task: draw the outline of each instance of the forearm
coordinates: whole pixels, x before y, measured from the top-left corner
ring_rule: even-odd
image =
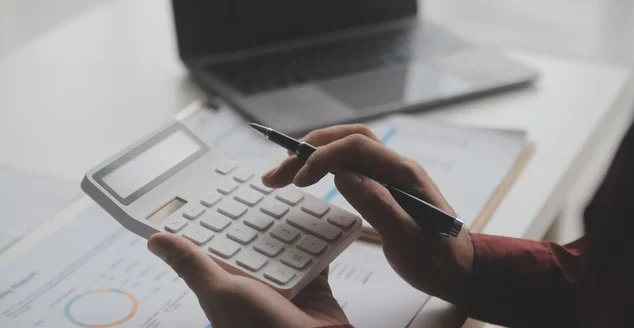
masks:
[[[457,305],[466,315],[481,320],[498,324],[516,327],[555,326],[568,326],[573,323],[575,299],[575,284],[579,270],[582,240],[563,246],[547,242],[541,242],[480,234],[472,234],[475,254],[473,269],[469,280],[467,298]]]

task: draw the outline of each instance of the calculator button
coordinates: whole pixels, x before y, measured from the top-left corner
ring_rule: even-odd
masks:
[[[299,235],[299,230],[296,229],[286,224],[282,223],[283,224],[279,224],[271,231],[271,235],[276,238],[286,243],[290,243],[296,239]]]
[[[330,241],[334,241],[341,235],[342,231],[338,228],[322,220],[312,217],[298,211],[295,215],[290,216],[286,219],[287,223],[310,233],[326,240]]]
[[[227,259],[235,255],[241,249],[240,245],[232,241],[226,239],[220,238],[216,238],[211,242],[209,247],[209,251],[219,255]]]
[[[236,166],[235,164],[231,163],[226,163],[222,164],[216,168],[216,171],[222,174],[227,174],[231,172]]]
[[[234,197],[234,199],[244,204],[249,206],[253,206],[255,205],[263,199],[263,196],[259,193],[250,189],[243,188],[238,191]]]
[[[285,215],[289,210],[289,207],[273,199],[268,198],[261,205],[260,210],[265,213],[270,215],[278,219]]]
[[[243,226],[237,226],[231,229],[227,232],[227,236],[232,239],[236,241],[245,245],[249,243],[254,240],[257,236],[257,232],[250,228]]]
[[[256,214],[256,216],[246,218],[243,222],[247,225],[251,227],[260,231],[264,231],[268,229],[273,223],[273,219],[264,215],[265,214]]]
[[[273,189],[266,186],[259,180],[257,180],[250,183],[250,187],[255,190],[256,190],[265,194],[270,194],[273,190]]]
[[[317,200],[313,199],[307,199],[300,208],[305,212],[320,218],[330,210],[330,206],[329,204],[322,201]]]
[[[348,229],[356,220],[355,218],[351,216],[337,215],[330,215],[332,216],[328,216],[327,221],[332,224],[344,229]]]
[[[229,200],[222,203],[220,205],[217,210],[219,212],[231,218],[236,219],[240,218],[243,214],[247,212],[247,207],[237,202]]]
[[[174,217],[165,227],[165,229],[170,232],[175,233],[179,231],[185,227],[188,223],[189,222],[185,219],[181,217]]]
[[[207,207],[211,207],[217,204],[222,198],[222,196],[214,193],[215,194],[210,194],[205,197],[201,200],[201,204],[202,204]]]
[[[201,219],[200,224],[205,227],[215,231],[220,232],[226,228],[231,224],[231,220],[225,216],[218,213],[213,213],[213,212],[208,215],[206,215]]]
[[[268,263],[267,258],[255,252],[249,251],[245,251],[236,258],[236,262],[240,265],[250,270],[255,272],[259,270]]]
[[[239,169],[233,174],[234,176],[234,180],[235,180],[239,182],[244,182],[248,181],[252,176],[253,178],[254,173],[245,169]]]
[[[185,208],[184,213],[183,211],[183,216],[191,220],[193,220],[197,218],[205,212],[205,208],[199,205],[192,205],[190,206]]]
[[[326,248],[327,244],[326,242],[310,235],[306,235],[297,245],[298,248],[310,254],[314,255],[318,255]]]
[[[311,257],[307,254],[303,252],[296,249],[290,249],[280,258],[281,262],[289,266],[298,270],[304,269],[311,261]]]
[[[288,282],[295,277],[295,273],[290,268],[282,266],[278,264],[276,264],[268,267],[264,272],[264,276],[269,279],[282,285],[284,285]]]
[[[283,243],[277,240],[267,237],[263,237],[258,240],[254,246],[254,249],[270,257],[274,257],[278,255],[284,248]]]
[[[220,182],[217,188],[217,191],[225,195],[227,195],[234,191],[234,190],[238,188],[239,184],[237,182],[230,180],[225,180]]]
[[[304,197],[304,193],[292,187],[288,187],[288,188],[281,189],[276,196],[276,200],[277,199],[289,205],[293,206],[299,203]]]
[[[210,230],[203,227],[199,225],[194,225],[187,229],[183,234],[183,236],[199,246],[203,245],[210,241],[214,237],[214,233]]]

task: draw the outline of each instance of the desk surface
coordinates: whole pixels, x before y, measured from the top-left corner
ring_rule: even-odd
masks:
[[[79,181],[85,170],[167,121],[182,107],[203,95],[189,80],[176,55],[169,1],[142,0],[136,1],[119,0],[83,15],[55,31],[2,58],[0,64],[0,146],[2,152],[1,163]],[[631,72],[625,68],[518,52],[508,53],[540,71],[542,75],[540,81],[531,88],[448,107],[442,110],[418,114],[419,119],[445,121],[457,123],[526,129],[536,145],[536,152],[485,228],[483,232],[516,237],[539,238],[550,224],[591,150],[591,146],[613,117],[613,111],[631,102],[633,93],[630,89]],[[459,326],[463,320],[453,314],[450,306],[438,300],[431,300],[411,325],[418,327]],[[23,252],[38,239],[59,226],[51,222],[2,257],[6,260]],[[144,20],[139,20],[132,12],[144,12]]]

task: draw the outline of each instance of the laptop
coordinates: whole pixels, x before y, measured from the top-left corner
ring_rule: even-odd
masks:
[[[535,71],[499,53],[476,46],[419,17],[417,0],[207,0],[172,0],[179,55],[195,81],[210,94],[220,97],[252,120],[291,135],[300,135],[317,128],[337,124],[363,121],[397,111],[412,111],[437,107],[441,105],[526,85],[538,78]]]

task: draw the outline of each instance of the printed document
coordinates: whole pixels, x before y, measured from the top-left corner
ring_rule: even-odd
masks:
[[[167,327],[191,327],[204,328],[210,326],[194,294],[171,269],[147,250],[145,240],[127,231],[97,205],[93,205],[55,233],[41,242],[25,255],[0,268],[0,327],[137,327],[144,328]],[[405,327],[429,297],[412,288],[394,273],[378,247],[356,242],[331,264],[329,278],[335,297],[345,311],[350,321],[357,327]]]

